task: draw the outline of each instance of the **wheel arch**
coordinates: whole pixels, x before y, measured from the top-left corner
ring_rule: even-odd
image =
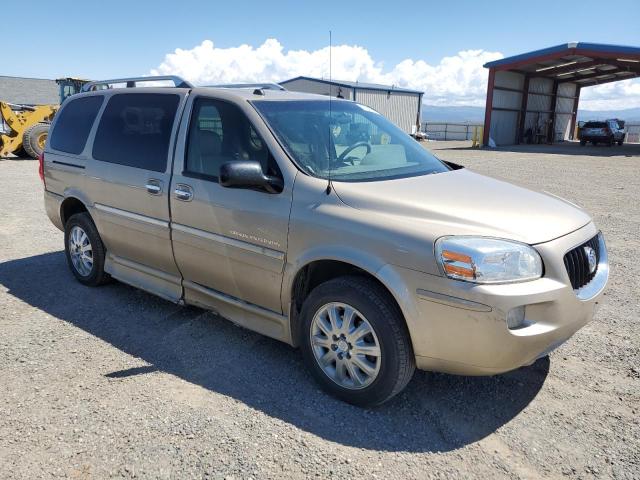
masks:
[[[60,209],[60,217],[63,228],[69,219],[72,215],[85,212],[90,214],[89,211],[84,202],[75,196],[68,196],[61,202]]]
[[[316,286],[334,278],[349,275],[356,275],[371,279],[388,293],[401,314],[410,336],[409,323],[406,316],[415,314],[414,307],[406,302],[408,289],[399,275],[391,268],[379,259],[364,257],[360,251],[355,256],[347,255],[328,254],[310,256],[303,261],[298,263],[295,268],[291,268],[291,274],[286,276],[285,286],[283,293],[283,302],[288,309],[292,344],[297,347],[300,328],[300,312],[303,301]]]

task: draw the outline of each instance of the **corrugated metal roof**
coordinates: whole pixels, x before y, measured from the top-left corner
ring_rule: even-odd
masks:
[[[512,71],[538,77],[552,78],[559,83],[574,82],[582,86],[587,86],[640,77],[640,48],[636,47],[578,42],[568,43],[526,53],[487,63],[484,66],[495,71]]]
[[[10,102],[8,103],[33,105],[42,104],[59,104],[59,88],[54,80],[16,77],[0,76],[0,101]]]
[[[538,57],[554,56],[556,53],[560,57],[566,54],[580,54],[580,50],[584,51],[615,54],[622,56],[628,55],[635,56],[640,56],[640,47],[627,46],[581,42],[571,42],[517,55],[486,63],[484,68],[493,68],[518,63],[524,61],[531,60],[533,64]]]
[[[354,81],[336,80],[327,80],[304,76],[299,76],[294,78],[279,82],[282,85],[293,81],[302,79],[312,81],[349,88],[375,90],[386,91],[393,91],[405,93],[409,93],[422,95],[425,92],[393,86],[370,83]]]

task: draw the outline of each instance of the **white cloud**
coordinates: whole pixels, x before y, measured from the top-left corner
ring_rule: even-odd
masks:
[[[631,108],[640,106],[640,81],[636,80],[625,80],[582,89],[580,95],[580,108],[588,110],[613,110]]]
[[[332,48],[332,77],[336,79],[380,83],[416,89],[425,91],[425,103],[442,105],[474,105],[483,106],[486,89],[487,71],[481,66],[486,62],[502,58],[502,53],[479,50],[467,50],[443,59],[436,65],[431,65],[422,60],[405,59],[390,69],[385,69],[383,63],[375,61],[363,46],[339,45]],[[324,78],[329,77],[329,47],[313,51],[299,50],[285,50],[277,39],[267,39],[261,46],[255,47],[244,44],[237,47],[217,48],[211,40],[204,40],[200,45],[188,50],[176,49],[174,53],[167,54],[163,62],[149,73],[156,75],[176,74],[198,85],[245,82],[276,82],[301,75]]]
[[[461,51],[456,55],[442,58],[439,63],[432,65],[423,60],[406,59],[391,68],[386,68],[382,62],[374,60],[365,47],[354,45],[339,45],[332,48],[332,76],[336,79],[378,83],[410,88],[425,91],[424,103],[445,106],[468,105],[484,107],[488,72],[482,65],[487,62],[502,58],[502,53],[478,49]],[[329,47],[312,51],[302,50],[285,50],[277,39],[268,39],[258,47],[245,44],[236,47],[219,48],[209,39],[191,49],[178,49],[166,55],[163,62],[149,73],[153,75],[176,74],[199,85],[247,82],[277,82],[300,75],[324,78],[329,77]],[[609,109],[628,108],[640,105],[640,81],[624,81],[583,89],[580,106],[584,109]]]

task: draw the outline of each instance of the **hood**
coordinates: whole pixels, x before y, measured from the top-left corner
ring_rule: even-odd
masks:
[[[466,170],[462,169],[443,173],[399,179],[373,182],[334,182],[333,186],[337,194],[343,202],[353,208],[421,223],[430,224],[443,234],[460,234],[492,236],[520,241],[529,244],[541,243],[563,236],[588,224],[591,220],[588,214],[574,205],[557,197],[536,192]]]

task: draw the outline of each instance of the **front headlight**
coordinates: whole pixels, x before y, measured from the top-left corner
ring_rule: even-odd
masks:
[[[479,283],[502,283],[526,281],[541,278],[543,271],[542,260],[536,250],[525,244],[506,240],[478,237],[453,236],[440,238],[435,244],[436,256],[446,276],[453,279]]]

